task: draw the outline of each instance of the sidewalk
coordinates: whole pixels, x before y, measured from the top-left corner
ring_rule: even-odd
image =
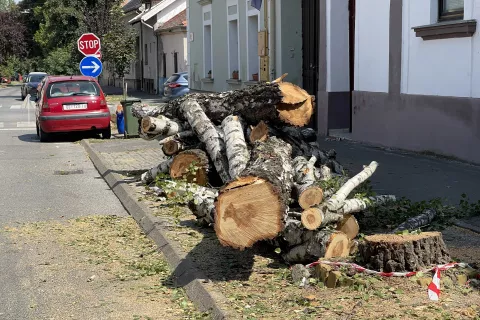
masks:
[[[398,150],[384,149],[346,140],[338,141],[327,139],[318,143],[322,149],[335,149],[337,153],[337,159],[351,175],[361,171],[363,165],[367,165],[372,161],[377,161],[379,166],[371,178],[372,186],[375,192],[383,194],[393,194],[399,197],[403,196],[415,201],[430,200],[434,198],[444,198],[449,204],[458,205],[462,193],[466,194],[471,201],[480,201],[480,190],[478,186],[480,182],[480,167],[457,161]]]

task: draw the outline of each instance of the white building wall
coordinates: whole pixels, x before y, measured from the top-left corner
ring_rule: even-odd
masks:
[[[187,58],[187,34],[184,32],[179,32],[177,33],[162,34],[161,36],[163,45],[166,55],[166,74],[167,78],[174,73],[174,53],[178,51],[178,72],[184,72],[188,71]],[[161,62],[161,55],[160,57],[160,64]]]
[[[355,74],[354,85],[356,91],[384,92],[388,92],[389,78],[389,28],[390,0],[356,0],[355,45]],[[413,0],[420,2],[429,0]]]
[[[146,79],[154,79],[154,88],[157,88],[157,40],[154,31],[150,28],[144,25],[143,28],[143,44],[142,48],[144,73],[143,77]],[[146,54],[148,57],[148,64],[145,64],[145,47],[147,50]],[[144,46],[147,45],[147,47]]]
[[[348,8],[349,0],[327,0],[326,4],[327,12],[327,28],[326,32],[327,36],[327,92],[341,92],[350,91],[349,74],[349,12]]]
[[[435,23],[437,19],[438,8],[436,0],[403,0],[403,37],[402,60],[402,85],[401,92],[411,94],[447,96],[470,97],[480,97],[480,37],[478,31],[472,37],[430,40],[425,41],[420,37],[416,37],[413,27]],[[465,0],[464,19],[480,19],[480,0]]]

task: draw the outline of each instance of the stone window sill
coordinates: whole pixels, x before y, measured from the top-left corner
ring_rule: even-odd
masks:
[[[437,23],[435,24],[413,27],[416,37],[420,37],[424,40],[446,39],[451,38],[472,37],[476,31],[476,27],[477,23],[476,20],[458,20],[456,21],[450,21]]]
[[[212,78],[203,78],[202,77],[201,82],[206,83],[213,83],[214,81],[214,79]]]
[[[212,4],[212,0],[199,0],[196,2],[202,6],[210,4]]]
[[[260,83],[259,81],[251,80],[247,81],[244,81],[244,84],[247,85],[255,85]]]
[[[225,81],[229,84],[241,84],[241,80],[235,79],[228,79]]]

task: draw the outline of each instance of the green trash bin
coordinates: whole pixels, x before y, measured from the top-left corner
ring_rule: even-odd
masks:
[[[124,136],[126,139],[134,137],[139,137],[138,131],[139,129],[138,119],[132,115],[131,108],[134,103],[141,102],[141,100],[136,98],[128,98],[125,100],[120,101],[121,104],[123,108],[125,128]]]

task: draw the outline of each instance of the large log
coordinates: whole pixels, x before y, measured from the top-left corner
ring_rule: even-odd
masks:
[[[223,138],[219,129],[214,126],[197,101],[193,99],[187,99],[179,107],[186,119],[201,142],[205,144],[207,152],[212,160],[217,171],[224,183],[230,180],[230,176],[228,170],[228,163],[226,155],[225,144]]]
[[[395,228],[392,232],[393,233],[402,232],[400,231],[408,230],[412,231],[416,229],[418,229],[426,225],[427,225],[435,218],[436,214],[436,210],[432,209],[425,209],[422,213],[422,214],[412,217]]]
[[[223,245],[241,249],[249,247],[259,240],[272,239],[283,229],[283,220],[287,212],[287,205],[290,197],[292,180],[291,147],[280,139],[271,138],[264,142],[257,142],[252,152],[250,164],[238,178],[224,187],[221,191],[216,204],[215,229],[218,238]]]
[[[190,150],[184,151],[174,157],[172,162],[170,166],[170,176],[175,179],[179,179],[183,178],[188,182],[192,182],[202,186],[205,186],[208,182],[209,161],[208,157],[204,151],[197,149]]]
[[[174,120],[172,120],[164,116],[160,115],[158,117],[152,117],[148,116],[141,119],[141,128],[142,132],[147,134],[154,135],[171,136],[176,134],[184,130],[182,124]]]
[[[323,190],[318,186],[313,184],[316,182],[316,177],[319,176],[318,170],[314,166],[317,159],[313,156],[308,160],[304,157],[300,156],[293,159],[294,177],[294,186],[293,184],[294,195],[302,209],[306,209],[321,203],[323,199]]]
[[[159,173],[163,173],[165,174],[169,173],[171,163],[172,163],[173,159],[167,159],[163,161],[160,164],[155,167],[152,168],[141,175],[141,180],[142,182],[147,184],[153,182]]]
[[[160,114],[162,114],[170,118],[180,118],[184,117],[179,107],[187,100],[195,100],[203,109],[209,119],[218,124],[229,115],[241,115],[244,120],[251,124],[255,124],[262,120],[278,123],[286,123],[297,126],[303,126],[309,123],[314,110],[310,96],[302,89],[289,83],[282,82],[280,83],[262,83],[237,90],[219,93],[204,94],[194,93],[185,96],[174,100],[163,106]],[[288,112],[284,112],[285,106],[288,106]],[[280,108],[276,107],[281,104]]]
[[[245,169],[250,158],[250,154],[246,144],[242,122],[242,120],[237,116],[232,115],[225,118],[222,122],[222,127],[225,137],[226,152],[228,160],[230,178],[234,179],[239,176],[241,172]]]
[[[366,236],[363,241],[359,245],[359,252],[362,259],[367,268],[387,272],[394,272],[417,271],[433,265],[443,264],[450,262],[450,257],[444,243],[440,232],[426,232],[419,234],[408,234],[404,235],[388,234],[381,234]]]
[[[393,195],[378,195],[380,196],[375,196],[364,198],[359,199],[357,198],[345,200],[341,208],[336,211],[343,214],[357,213],[363,211],[370,207],[373,207],[396,201],[396,197]]]
[[[315,261],[322,257],[328,259],[342,257],[347,257],[350,252],[350,242],[347,236],[343,233],[338,231],[334,231],[326,229],[323,229],[310,234],[310,239],[301,244],[300,244],[288,249],[286,253],[282,255],[284,260],[289,263],[298,263]]]
[[[369,166],[365,167],[362,171],[346,182],[327,202],[327,206],[329,210],[334,211],[339,209],[343,205],[345,200],[351,192],[351,191],[370,177],[375,171],[379,163],[372,161]]]

